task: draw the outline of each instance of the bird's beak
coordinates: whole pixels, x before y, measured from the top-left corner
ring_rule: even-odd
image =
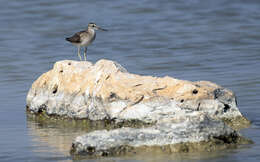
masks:
[[[98,30],[107,31],[109,30],[105,29],[104,29],[98,26],[96,26]]]

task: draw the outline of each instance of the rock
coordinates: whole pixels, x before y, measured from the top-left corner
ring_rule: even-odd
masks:
[[[244,139],[235,131],[226,125],[221,121],[208,118],[204,113],[194,112],[186,116],[186,118],[178,121],[174,120],[171,122],[163,122],[151,127],[138,129],[132,128],[123,128],[110,131],[104,130],[95,131],[82,136],[78,136],[73,143],[71,151],[72,155],[103,156],[110,156],[132,154],[137,154],[144,151],[148,147],[153,147],[153,152],[168,152],[166,153],[183,152],[208,151],[235,147],[235,144],[240,143],[247,143],[248,141]]]
[[[73,153],[80,153],[84,152],[89,154],[88,148],[91,147],[95,150],[93,154],[113,154],[112,148],[127,148],[158,145],[168,145],[172,148],[172,144],[182,143],[207,141],[213,137],[220,137],[224,139],[234,136],[241,137],[238,133],[224,124],[223,121],[233,128],[241,128],[249,125],[249,121],[241,114],[237,107],[236,98],[233,92],[216,84],[206,81],[193,82],[184,80],[175,79],[167,76],[162,78],[149,76],[142,76],[129,73],[119,64],[115,62],[107,60],[100,60],[95,64],[85,61],[78,62],[78,61],[65,60],[55,63],[54,68],[40,76],[33,84],[27,95],[27,111],[37,114],[40,113],[52,117],[57,117],[79,119],[88,119],[94,121],[106,120],[107,121],[116,121],[116,123],[133,122],[149,124],[153,124],[152,127],[139,129],[135,128],[127,128],[110,131],[97,131],[77,138],[73,145]],[[103,141],[116,140],[111,144]],[[145,138],[141,138],[142,134]]]
[[[94,65],[86,61],[78,62],[76,61],[66,60],[55,63],[54,68],[41,76],[34,82],[27,96],[27,105],[29,110],[35,113],[44,111],[48,115],[52,115],[63,116],[73,118],[87,118],[92,120],[115,119],[119,121],[124,120],[138,120],[146,122],[156,122],[163,119],[176,117],[176,114],[184,113],[187,111],[192,111],[207,112],[209,116],[218,119],[225,118],[232,119],[239,118],[244,118],[241,114],[237,107],[234,93],[229,90],[210,82],[204,81],[193,82],[175,79],[167,76],[162,78],[147,76],[142,76],[128,73],[122,66],[115,62],[107,60],[100,60]]]

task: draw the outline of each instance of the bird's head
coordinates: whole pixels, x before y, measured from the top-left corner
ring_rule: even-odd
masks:
[[[104,29],[98,26],[94,23],[92,23],[92,22],[88,24],[88,29],[92,29],[97,30],[107,31],[107,29]]]

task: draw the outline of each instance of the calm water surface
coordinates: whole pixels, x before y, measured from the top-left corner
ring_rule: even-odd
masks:
[[[260,61],[260,1],[256,0],[171,0],[150,1],[146,0],[140,0],[122,1],[116,0],[112,2],[104,0],[97,1],[93,0],[46,0],[42,1],[28,0],[1,0],[0,5],[0,161],[73,161],[68,153],[72,140],[75,136],[85,133],[86,129],[72,127],[59,123],[43,123],[26,117],[25,108],[26,95],[33,81],[43,73],[52,68],[54,62],[65,59],[72,59],[77,60],[76,48],[63,39],[68,36],[87,27],[88,22],[93,21],[105,28],[109,29],[109,32],[98,32],[96,41],[88,49],[88,60],[94,62],[100,59],[110,59],[118,62],[131,72],[141,74],[159,76],[167,75],[181,79],[194,80],[210,80],[234,91],[238,98],[239,107],[242,113],[252,121],[252,127],[240,131],[243,135],[253,140],[255,144],[248,146],[242,146],[238,149],[208,154],[181,154],[164,156],[128,157],[97,159],[91,159],[90,161],[184,161],[251,161],[255,162],[260,161]]]

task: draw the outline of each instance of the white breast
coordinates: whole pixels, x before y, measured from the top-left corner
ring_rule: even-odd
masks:
[[[87,35],[82,37],[82,41],[80,45],[81,46],[87,46],[91,44],[95,39],[96,35],[95,31],[93,29],[89,29],[88,32],[88,34]]]

